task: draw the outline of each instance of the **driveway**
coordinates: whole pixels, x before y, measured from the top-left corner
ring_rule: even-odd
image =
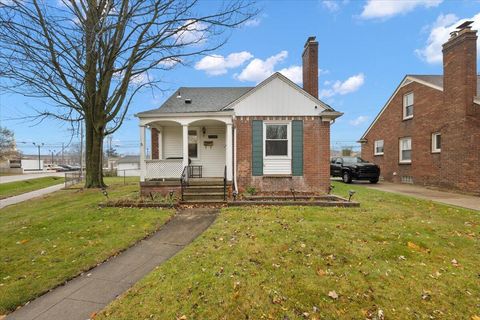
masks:
[[[450,192],[435,190],[420,186],[407,184],[399,184],[387,182],[380,182],[377,184],[372,184],[358,181],[353,183],[360,184],[368,188],[383,191],[395,193],[432,201],[446,204],[480,211],[480,197]]]
[[[40,172],[36,173],[28,173],[20,175],[4,176],[0,176],[0,184],[5,183],[11,182],[20,181],[38,178],[53,176],[64,177],[66,173],[62,172]]]

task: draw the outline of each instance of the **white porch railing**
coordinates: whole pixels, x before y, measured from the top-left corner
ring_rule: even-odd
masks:
[[[182,159],[168,159],[164,160],[145,160],[146,168],[145,177],[147,180],[156,179],[167,179],[176,178],[180,179],[183,170]]]

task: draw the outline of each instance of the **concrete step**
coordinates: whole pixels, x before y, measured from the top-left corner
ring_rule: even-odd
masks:
[[[223,178],[190,178],[188,182],[189,184],[189,186],[206,186],[204,185],[211,186],[222,186],[223,188]]]
[[[180,205],[222,205],[226,204],[227,202],[222,200],[208,199],[204,199],[202,200],[185,200],[180,202]]]
[[[206,185],[208,186],[189,186],[185,188],[185,193],[222,193],[223,195],[223,189],[224,189],[223,185],[221,186],[210,186]]]
[[[223,200],[224,196],[223,192],[212,192],[208,193],[184,193],[184,200]]]

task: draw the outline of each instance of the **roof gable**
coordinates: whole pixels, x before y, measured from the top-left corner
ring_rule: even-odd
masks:
[[[234,109],[235,115],[242,116],[317,116],[323,111],[334,111],[331,107],[320,100],[312,96],[290,80],[281,74],[277,72],[240,97],[224,108],[223,110]]]

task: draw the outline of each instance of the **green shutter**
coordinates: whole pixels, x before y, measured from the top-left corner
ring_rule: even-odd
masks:
[[[293,120],[292,123],[292,176],[303,176],[303,120]]]
[[[252,123],[252,176],[263,176],[263,122],[260,120],[253,120]]]

